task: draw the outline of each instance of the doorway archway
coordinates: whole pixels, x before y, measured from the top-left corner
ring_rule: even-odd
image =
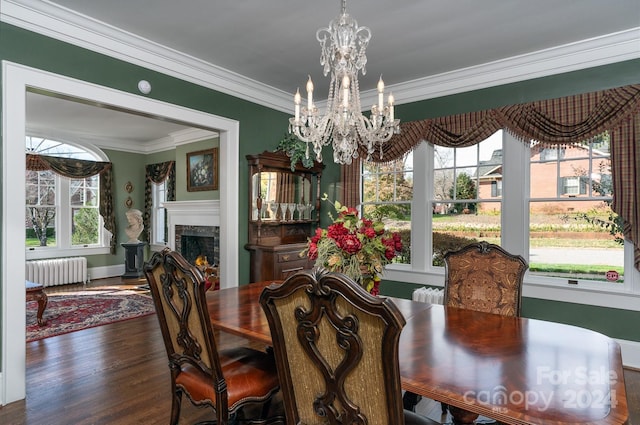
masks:
[[[22,283],[25,279],[25,269],[14,265],[25,263],[25,251],[17,248],[24,246],[24,215],[25,191],[24,179],[16,178],[25,174],[24,148],[26,117],[26,90],[35,88],[100,105],[105,105],[146,115],[183,122],[194,126],[220,132],[220,238],[225,247],[220,256],[222,280],[237,285],[238,271],[238,209],[239,123],[236,121],[105,87],[5,61],[3,65],[2,142],[2,197],[1,312],[0,348],[2,362],[0,374],[0,405],[23,399],[26,393],[25,374],[26,365],[25,344],[25,291]]]

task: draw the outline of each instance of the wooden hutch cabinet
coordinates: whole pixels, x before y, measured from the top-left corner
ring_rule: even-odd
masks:
[[[315,162],[312,168],[305,168],[298,162],[295,171],[291,171],[290,158],[283,152],[265,152],[259,154],[246,156],[249,167],[249,228],[248,243],[245,247],[251,254],[250,282],[270,280],[284,280],[291,274],[300,270],[313,267],[313,263],[298,254],[306,248],[307,240],[313,233],[319,222],[320,198],[320,180],[324,165]]]

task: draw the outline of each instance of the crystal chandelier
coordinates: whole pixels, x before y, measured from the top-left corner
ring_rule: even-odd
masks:
[[[298,89],[294,97],[295,116],[289,119],[289,130],[307,145],[307,157],[309,157],[309,145],[312,145],[317,161],[322,162],[322,147],[332,142],[335,164],[350,164],[353,158],[358,158],[358,148],[360,144],[366,147],[368,161],[377,148],[382,159],[382,145],[391,138],[393,134],[399,133],[399,120],[394,118],[394,99],[392,93],[388,97],[388,104],[384,104],[384,84],[381,77],[377,85],[378,103],[372,106],[370,117],[364,116],[361,111],[358,78],[359,70],[365,76],[367,59],[365,53],[366,48],[371,37],[371,30],[366,27],[358,27],[356,20],[346,13],[346,0],[342,0],[341,14],[330,22],[328,27],[319,29],[315,35],[322,48],[320,60],[325,77],[331,71],[331,80],[325,116],[321,115],[313,102],[313,85],[310,76],[306,85],[307,95],[307,106],[301,106],[301,97]]]

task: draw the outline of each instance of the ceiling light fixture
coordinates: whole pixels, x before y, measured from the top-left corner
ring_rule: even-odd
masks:
[[[365,51],[371,37],[371,30],[367,27],[358,27],[356,20],[346,13],[346,0],[342,0],[342,10],[340,15],[329,23],[328,27],[319,29],[315,35],[322,48],[320,61],[325,76],[331,71],[331,80],[325,116],[321,116],[313,103],[313,83],[310,76],[306,85],[307,95],[307,106],[301,106],[301,97],[298,89],[294,97],[295,116],[289,119],[289,130],[301,140],[307,143],[307,157],[309,157],[309,144],[311,144],[318,162],[322,162],[322,147],[332,143],[335,162],[339,164],[350,164],[354,158],[358,158],[358,148],[360,144],[366,147],[368,161],[378,147],[382,159],[382,145],[391,138],[393,134],[399,133],[399,120],[394,118],[394,99],[392,93],[388,97],[388,104],[384,104],[384,84],[381,77],[377,85],[378,103],[372,106],[370,117],[363,116],[361,109],[358,80],[358,71],[365,75],[367,59]]]

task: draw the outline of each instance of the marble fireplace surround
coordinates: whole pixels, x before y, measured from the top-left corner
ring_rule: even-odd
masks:
[[[162,204],[167,210],[168,240],[170,249],[175,250],[180,250],[176,246],[176,226],[220,226],[220,200],[208,200],[204,201],[167,201]],[[221,287],[226,287],[237,286],[237,282],[226,282],[225,275],[225,271],[232,267],[229,263],[226,247],[226,238],[229,234],[221,228],[219,245],[220,251],[219,265],[220,267]]]

